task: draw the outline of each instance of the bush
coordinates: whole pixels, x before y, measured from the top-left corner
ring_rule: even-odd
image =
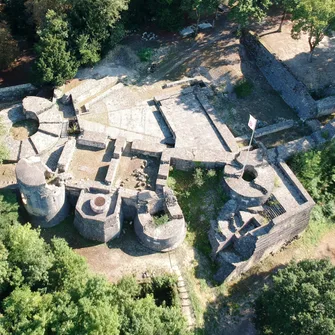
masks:
[[[166,224],[169,220],[169,218],[167,214],[162,214],[164,215],[155,215],[153,216],[153,220],[156,226],[160,226]]]
[[[205,181],[204,180],[204,176],[203,169],[200,168],[196,168],[193,175],[194,180],[194,184],[198,187],[199,187],[199,188],[203,186]]]
[[[239,98],[243,98],[249,96],[252,92],[253,88],[253,84],[249,81],[246,79],[241,79],[234,87],[234,91],[237,97]]]
[[[335,269],[328,260],[307,260],[297,263],[291,262],[285,269],[279,270],[277,274],[273,276],[273,286],[265,286],[263,291],[256,301],[256,323],[257,327],[263,334],[274,335],[289,335],[294,334],[301,335],[305,334],[318,335],[326,335],[335,334],[335,324],[334,320],[335,310]]]
[[[335,190],[335,141],[332,141],[320,148],[296,155],[290,160],[289,164],[301,182],[317,203],[322,207],[324,214],[330,218],[334,218],[335,214],[335,202],[334,198]]]
[[[143,48],[138,52],[138,56],[142,62],[147,62],[151,61],[153,54],[153,52],[151,48]]]

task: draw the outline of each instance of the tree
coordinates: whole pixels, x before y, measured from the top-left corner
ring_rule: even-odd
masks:
[[[292,38],[296,39],[300,39],[302,31],[303,32],[308,34],[308,41],[310,49],[309,61],[312,60],[313,51],[326,35],[330,33],[332,29],[335,29],[335,0],[300,0],[298,4],[293,11],[292,16],[293,25],[291,33]]]
[[[299,2],[299,0],[275,0],[275,4],[281,6],[283,10],[283,12],[280,24],[278,29],[278,33],[282,31],[282,26],[284,22],[285,18],[288,13],[292,13],[296,7]]]
[[[8,255],[7,259],[10,267],[10,276],[9,280],[12,286],[18,286],[24,283],[32,287],[38,287],[48,282],[48,272],[52,265],[53,258],[48,246],[44,240],[40,238],[40,234],[39,230],[33,230],[29,224],[23,225],[17,224],[9,227],[8,233],[1,236],[3,243],[8,251]]]
[[[5,334],[19,335],[23,334],[32,335],[32,334],[41,335],[46,334],[46,328],[52,313],[49,311],[52,298],[51,294],[42,294],[38,292],[32,292],[29,287],[25,286],[17,288],[3,301],[4,315],[0,320],[0,325],[6,330]],[[3,334],[0,328],[0,333]]]
[[[182,3],[181,7],[184,11],[189,12],[194,12],[197,21],[196,25],[196,29],[198,30],[198,26],[200,22],[201,16],[204,13],[215,12],[216,9],[219,4],[219,0],[183,0]]]
[[[88,42],[94,44],[94,48],[102,50],[104,48],[108,47],[110,35],[117,21],[119,20],[121,11],[126,10],[128,6],[128,0],[69,0],[72,7],[69,13],[69,20],[72,30],[72,35],[78,37],[83,35],[87,43]]]
[[[55,12],[51,10],[47,12],[45,25],[42,30],[38,32],[39,37],[39,41],[36,46],[37,59],[35,69],[38,81],[55,85],[62,85],[67,79],[71,79],[76,73],[78,68],[78,64],[74,57],[71,55],[67,41],[68,37],[68,25],[66,21],[64,21],[62,17],[58,16]]]
[[[7,26],[5,25],[0,25],[0,51],[1,49],[0,58],[0,70],[7,69],[10,65],[16,58],[19,54],[19,51],[18,46],[16,41],[12,36]]]
[[[229,0],[228,4],[231,8],[230,15],[239,25],[239,28],[244,28],[249,25],[252,20],[261,21],[266,15],[268,9],[272,3],[272,0]]]
[[[279,270],[277,274],[273,276],[273,286],[265,286],[263,291],[256,301],[256,325],[261,332],[269,335],[273,334],[278,335],[328,335],[335,334],[335,269],[328,260],[306,260],[298,263],[291,262],[285,269]]]
[[[59,14],[64,14],[69,6],[67,0],[26,0],[24,4],[25,6],[27,15],[32,26],[36,27],[38,29],[42,29],[48,10],[52,10]]]

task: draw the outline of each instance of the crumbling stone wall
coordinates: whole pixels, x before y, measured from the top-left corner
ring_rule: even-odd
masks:
[[[294,110],[295,110],[301,119],[305,120],[316,116],[316,102],[309,94],[304,84],[295,78],[286,66],[271,53],[267,50],[258,38],[249,32],[247,32],[241,37],[241,42],[246,48],[248,52],[253,58],[261,71],[269,83],[280,95],[287,104]]]
[[[311,211],[313,207],[312,203],[307,203],[301,206],[300,210],[294,213],[286,213],[272,220],[268,225],[267,231],[262,235],[257,238],[254,245],[251,243],[249,247],[252,254],[250,258],[245,261],[235,264],[235,268],[228,277],[223,280],[228,281],[238,278],[243,273],[247,271],[271,253],[276,253],[283,246],[285,242],[291,241],[295,237],[302,233],[308,225]],[[220,270],[215,276],[218,281],[222,281]],[[245,235],[241,240],[249,238],[249,235]]]

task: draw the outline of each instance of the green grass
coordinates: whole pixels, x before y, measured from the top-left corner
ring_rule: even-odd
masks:
[[[195,171],[188,171],[172,170],[168,180],[168,185],[174,190],[185,217],[188,227],[186,239],[189,243],[207,256],[211,253],[211,247],[208,238],[208,233],[210,226],[210,220],[216,219],[217,215],[224,204],[228,199],[222,188],[223,172],[220,170],[216,171],[197,168]]]
[[[308,248],[317,246],[323,237],[329,232],[335,229],[334,220],[326,216],[323,211],[321,206],[316,205],[312,212],[309,224],[307,229],[300,239],[297,242],[297,246],[300,246]]]
[[[246,79],[241,79],[234,87],[234,91],[237,97],[239,98],[243,98],[249,96],[252,92],[253,88],[253,84],[249,81]]]

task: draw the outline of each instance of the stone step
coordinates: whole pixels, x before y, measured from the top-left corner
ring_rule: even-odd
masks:
[[[183,287],[178,287],[178,290],[179,294],[182,293],[187,293],[187,290],[185,286]]]

